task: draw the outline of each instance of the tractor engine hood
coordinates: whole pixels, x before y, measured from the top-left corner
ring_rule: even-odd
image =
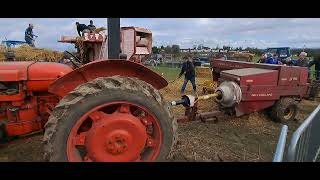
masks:
[[[19,62],[1,62],[0,69],[0,81],[4,82],[13,81],[53,81],[59,78],[72,71],[72,70],[73,69],[66,65],[58,63],[52,62],[46,62],[26,61],[23,61]]]

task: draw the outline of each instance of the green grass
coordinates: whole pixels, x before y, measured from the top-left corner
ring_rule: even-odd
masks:
[[[163,75],[166,79],[170,81],[170,80],[174,80],[179,74],[180,72],[180,68],[176,68],[162,67],[153,67],[149,66],[147,67],[154,71],[160,74],[160,76],[163,72]]]

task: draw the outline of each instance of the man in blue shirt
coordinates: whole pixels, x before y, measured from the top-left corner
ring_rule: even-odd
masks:
[[[274,60],[271,53],[267,53],[267,59],[265,61],[266,64],[274,64]]]
[[[28,28],[25,30],[25,39],[26,43],[32,47],[35,47],[34,42],[35,41],[34,37],[39,37],[33,34],[33,28],[34,28],[33,24],[29,24]]]
[[[270,53],[267,54],[267,58],[265,62],[265,63],[270,64],[280,64],[278,60],[276,55],[272,56],[272,54]]]

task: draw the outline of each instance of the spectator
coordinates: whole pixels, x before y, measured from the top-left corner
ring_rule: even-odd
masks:
[[[320,80],[320,57],[318,54],[315,58],[314,56],[314,59],[310,62],[308,66],[309,68],[314,65],[315,65],[315,70],[316,80]]]
[[[278,56],[275,52],[273,55],[273,59],[277,62],[279,61]]]
[[[267,64],[278,64],[278,63],[277,59],[274,59],[275,55],[274,57],[271,53],[267,53],[267,58],[265,62]]]
[[[274,53],[273,55],[274,63],[275,64],[283,65],[283,61],[282,63],[281,59],[279,59],[278,54]]]
[[[260,58],[257,62],[260,63],[265,63],[267,58],[267,54],[263,53]]]
[[[287,58],[282,60],[281,62],[285,65],[292,65],[293,61],[292,61],[291,57],[289,57]]]
[[[192,61],[192,58],[190,57],[184,57],[185,62],[182,65],[181,71],[179,75],[179,79],[184,73],[185,75],[184,82],[181,89],[181,93],[183,96],[188,81],[190,81],[193,87],[193,90],[196,96],[197,92],[196,94],[196,84],[195,80],[196,76],[195,71],[195,67]]]
[[[38,37],[38,36],[33,34],[33,28],[34,28],[33,24],[29,24],[28,28],[25,30],[25,39],[26,43],[32,47],[35,47],[34,43],[35,41],[34,37]]]
[[[299,58],[296,65],[302,67],[309,67],[308,64],[309,64],[307,58],[306,60],[307,54],[308,53],[302,52],[301,52],[299,56]]]

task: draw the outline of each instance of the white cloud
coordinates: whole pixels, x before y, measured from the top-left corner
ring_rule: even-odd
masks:
[[[121,21],[121,26],[134,26],[143,27],[149,29],[153,32],[154,45],[158,46],[163,45],[179,44],[182,48],[188,48],[201,43],[207,46],[212,47],[225,45],[240,46],[253,46],[263,48],[274,46],[282,46],[301,47],[305,45],[308,47],[320,47],[320,18],[303,19],[299,18],[274,18],[270,19],[256,18],[163,18],[123,18]],[[0,38],[5,38],[15,40],[24,40],[24,33],[25,29],[30,22],[35,25],[34,33],[40,36],[37,40],[37,46],[41,47],[58,49],[62,50],[66,47],[71,47],[56,41],[63,35],[77,35],[74,22],[78,21],[82,23],[88,24],[91,18],[25,18],[21,19],[5,18],[0,19],[1,26],[0,31]],[[97,26],[107,26],[107,18],[92,18]]]

